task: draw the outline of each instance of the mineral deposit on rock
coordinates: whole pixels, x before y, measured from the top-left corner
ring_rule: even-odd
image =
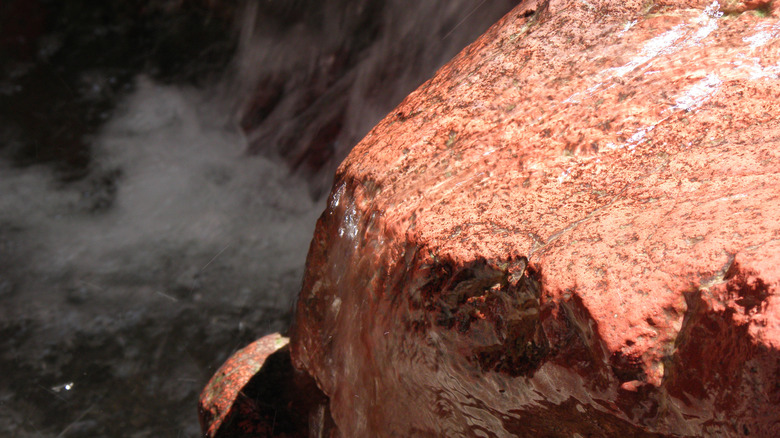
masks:
[[[780,25],[773,2],[530,0],[522,3],[405,100],[367,135],[339,168],[327,208],[317,223],[290,343],[292,364],[311,375],[328,398],[336,437],[669,436],[780,436],[780,55]]]

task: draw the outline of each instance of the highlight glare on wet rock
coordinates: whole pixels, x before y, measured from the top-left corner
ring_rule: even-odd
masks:
[[[780,198],[780,24],[770,4],[744,13],[724,11],[723,3],[667,0],[649,7],[638,1],[549,0],[521,4],[404,101],[365,137],[339,169],[329,204],[319,221],[310,251],[290,347],[293,364],[312,375],[328,398],[337,436],[780,436]]]

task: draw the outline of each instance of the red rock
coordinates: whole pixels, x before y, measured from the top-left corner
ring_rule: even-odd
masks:
[[[367,135],[339,168],[331,197],[315,231],[291,340],[292,363],[313,376],[327,397],[340,436],[780,436],[780,100],[780,25],[772,4],[748,13],[707,1],[615,1],[554,0],[522,3],[405,100]]]

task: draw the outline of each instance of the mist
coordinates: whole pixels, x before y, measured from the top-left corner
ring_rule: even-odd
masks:
[[[305,180],[290,175],[286,168],[261,156],[247,156],[241,131],[224,117],[224,108],[199,89],[161,85],[139,76],[134,92],[120,102],[112,119],[101,129],[94,143],[95,165],[87,179],[74,184],[63,184],[46,168],[13,169],[4,164],[0,184],[0,243],[3,271],[0,280],[4,342],[3,355],[11,375],[28,381],[5,384],[3,398],[12,398],[15,391],[27,391],[37,407],[78,404],[85,410],[105,410],[102,399],[91,397],[83,391],[109,384],[102,376],[131,378],[128,388],[110,388],[131,393],[156,381],[154,395],[170,400],[189,399],[189,436],[198,433],[192,402],[194,384],[209,378],[203,354],[235,349],[259,333],[284,330],[289,324],[292,304],[303,270],[303,263],[316,219],[322,206],[310,198]],[[22,426],[47,421],[44,417],[12,418]],[[173,326],[182,325],[178,334]]]
[[[311,237],[338,163],[383,115],[517,2],[438,1],[409,5],[401,1],[374,2],[334,0],[317,5],[313,2],[245,2],[226,11],[230,24],[218,49],[232,51],[226,61],[194,80],[178,67],[167,70],[152,62],[118,68],[74,65],[72,77],[54,67],[57,51],[67,50],[69,38],[54,31],[40,35],[32,58],[13,58],[0,83],[0,215],[0,432],[15,437],[200,436],[196,407],[197,395],[219,365],[232,353],[258,337],[289,328]],[[59,76],[69,92],[24,94],[39,77]],[[84,145],[83,159],[67,161],[76,145]],[[71,129],[79,141],[65,141]],[[78,116],[88,108],[94,116]],[[186,67],[200,71],[193,60]],[[204,54],[216,46],[205,44]]]

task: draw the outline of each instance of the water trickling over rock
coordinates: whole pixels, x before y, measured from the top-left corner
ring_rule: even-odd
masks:
[[[735,9],[717,2],[665,1],[648,7],[640,2],[554,0],[522,3],[406,99],[363,139],[339,168],[328,207],[319,220],[311,247],[290,344],[292,364],[311,375],[329,398],[335,436],[776,436],[780,431],[777,410],[780,405],[780,333],[779,208],[780,92],[778,22],[773,7]]]

